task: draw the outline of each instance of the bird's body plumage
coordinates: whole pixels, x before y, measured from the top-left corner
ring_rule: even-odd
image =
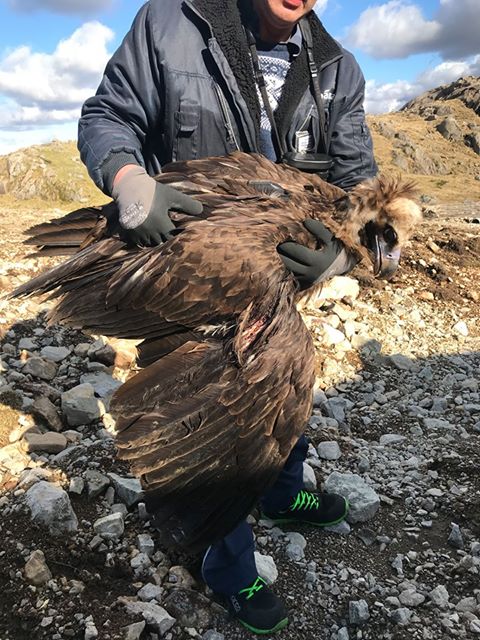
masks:
[[[312,340],[296,308],[297,288],[294,277],[286,270],[275,247],[291,239],[315,249],[315,241],[302,224],[306,217],[321,219],[359,257],[367,253],[336,203],[345,196],[343,191],[318,179],[258,157],[239,153],[232,156],[170,165],[158,179],[200,199],[205,207],[201,219],[174,214],[182,232],[166,244],[150,248],[130,248],[119,238],[115,206],[72,214],[65,224],[37,227],[32,242],[45,245],[48,251],[69,251],[82,241],[83,249],[64,263],[19,288],[17,295],[51,291],[58,300],[50,315],[51,322],[62,322],[108,336],[141,339],[140,363],[145,368],[127,381],[115,394],[110,406],[117,423],[119,457],[130,460],[133,472],[141,477],[149,506],[168,541],[199,549],[224,536],[247,514],[259,497],[272,485],[305,425],[311,409],[314,374],[314,350]],[[408,198],[409,188],[399,186],[391,198]],[[261,184],[262,180],[277,183],[279,188]]]

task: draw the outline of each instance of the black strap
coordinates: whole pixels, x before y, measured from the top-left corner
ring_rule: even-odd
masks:
[[[269,100],[264,77],[262,73],[254,36],[250,30],[246,28],[245,30],[252,59],[255,81],[260,91],[265,110],[271,126],[272,134],[272,139],[277,156],[277,160],[281,160],[285,152],[285,150],[280,137],[272,108]]]
[[[313,39],[311,29],[308,21],[305,17],[301,19],[299,24],[306,47],[313,92],[314,97],[319,117],[320,125],[320,136],[324,153],[328,153],[326,134],[326,126],[324,101],[321,93],[319,72],[314,58],[313,47]]]

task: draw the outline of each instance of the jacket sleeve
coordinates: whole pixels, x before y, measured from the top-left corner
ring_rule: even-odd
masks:
[[[338,70],[337,95],[341,95],[338,114],[331,127],[331,134],[330,153],[335,163],[329,177],[330,182],[346,190],[353,188],[358,183],[375,176],[378,170],[373,153],[373,147],[371,135],[365,119],[365,114],[363,105],[365,94],[365,81],[358,64],[352,54],[346,51]]]
[[[148,135],[162,120],[162,76],[157,53],[153,44],[152,30],[150,22],[150,4],[146,3],[139,11],[130,30],[108,63],[96,94],[84,103],[78,129],[78,146],[82,160],[86,166],[92,179],[101,190],[110,195],[114,176],[120,167],[130,163],[144,166],[143,149]]]

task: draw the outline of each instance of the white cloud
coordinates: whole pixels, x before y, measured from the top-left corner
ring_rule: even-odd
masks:
[[[328,0],[317,0],[317,1],[314,8],[316,13],[320,16],[324,11],[325,10],[328,3]]]
[[[84,15],[99,12],[112,6],[112,0],[8,0],[8,4],[11,9],[21,12],[28,12],[45,10],[63,14],[79,14]]]
[[[379,84],[373,80],[366,81],[366,89],[365,110],[369,113],[384,113],[397,110],[410,100],[424,92],[444,84],[452,82],[462,76],[475,75],[480,74],[480,55],[466,61],[454,61],[444,62],[431,69],[423,71],[412,83],[402,80],[390,83]]]
[[[94,91],[99,82],[106,63],[111,55],[107,50],[107,44],[113,37],[113,32],[98,22],[90,22],[84,24],[67,39],[60,41],[52,54],[33,52],[27,45],[16,48],[0,60],[0,94],[5,98],[0,106],[0,129],[24,128],[34,125],[68,121],[78,117],[81,105]]]
[[[362,13],[356,23],[348,30],[346,40],[349,45],[358,47],[375,58],[400,58],[413,54],[425,52],[437,52],[445,59],[474,55],[480,52],[480,9],[478,0],[440,0],[440,6],[433,20],[428,20],[423,16],[419,6],[406,0],[391,0],[386,3],[368,9]]]
[[[369,8],[362,13],[357,21],[350,29],[347,36],[348,43],[361,49],[376,58],[388,58],[403,57],[413,52],[427,51],[438,34],[441,26],[433,21],[426,21],[423,17],[420,10],[416,5],[408,4],[400,0],[391,0],[385,4]]]
[[[374,80],[369,80],[366,82],[365,95],[365,109],[367,113],[378,114],[397,110],[415,95],[415,85],[406,81],[401,80],[391,83],[379,84]]]

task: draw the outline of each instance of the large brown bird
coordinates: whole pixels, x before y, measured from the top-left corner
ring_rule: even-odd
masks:
[[[412,199],[412,185],[381,177],[360,185],[348,194],[314,176],[310,176],[283,165],[275,165],[260,156],[237,153],[230,156],[172,164],[157,179],[198,198],[205,207],[201,219],[175,214],[181,232],[167,243],[151,248],[128,247],[120,238],[115,204],[77,211],[60,220],[34,228],[31,243],[43,245],[45,253],[77,252],[65,262],[18,288],[15,296],[49,292],[58,300],[50,315],[50,322],[60,322],[109,336],[140,339],[139,364],[144,367],[116,392],[110,405],[117,425],[119,457],[130,461],[133,472],[141,478],[148,504],[167,542],[200,550],[226,534],[249,512],[256,501],[273,483],[310,417],[314,379],[314,346],[296,306],[299,295],[295,278],[287,271],[275,247],[290,239],[316,249],[314,239],[302,223],[307,218],[319,219],[359,258],[371,258],[376,273],[390,273],[398,262],[400,250],[420,218],[420,210]]]

